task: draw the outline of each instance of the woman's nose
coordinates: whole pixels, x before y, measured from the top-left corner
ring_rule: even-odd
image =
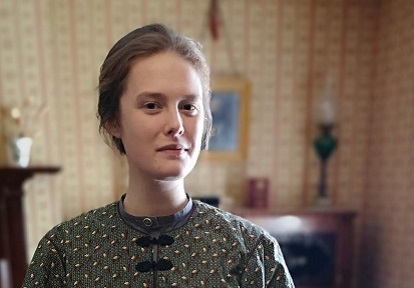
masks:
[[[182,116],[179,111],[175,110],[177,111],[171,111],[167,120],[166,127],[166,133],[167,135],[176,137],[181,135],[184,133],[184,129]]]

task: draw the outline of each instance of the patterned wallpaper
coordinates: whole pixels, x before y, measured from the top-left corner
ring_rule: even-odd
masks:
[[[413,147],[414,133],[414,55],[414,2],[402,0],[396,1],[383,1],[378,12],[378,21],[376,33],[378,44],[375,51],[376,55],[375,85],[373,89],[370,103],[371,115],[369,119],[369,149],[368,170],[365,174],[367,179],[362,212],[362,242],[361,249],[363,253],[361,271],[361,287],[411,287],[414,280],[412,269],[414,265],[414,222],[414,195],[413,191],[414,153]]]
[[[188,179],[187,188],[191,195],[217,195],[242,206],[246,200],[245,184],[247,177],[268,177],[270,181],[269,207],[308,207],[314,202],[319,174],[319,164],[311,144],[318,131],[312,121],[312,102],[322,93],[327,74],[334,76],[334,91],[340,99],[341,107],[340,123],[333,129],[340,143],[328,165],[328,191],[334,205],[358,210],[355,270],[364,269],[359,278],[363,287],[408,287],[414,280],[408,268],[414,266],[411,254],[414,238],[413,213],[414,197],[411,192],[414,155],[410,146],[414,139],[413,110],[413,28],[414,2],[407,0],[321,0],[299,1],[275,0],[219,0],[222,22],[219,41],[211,39],[207,26],[208,1],[200,0],[128,0],[122,1],[100,0],[47,0],[25,1],[1,0],[0,5],[0,105],[20,105],[28,95],[49,106],[44,119],[35,122],[38,132],[33,145],[32,165],[56,165],[63,168],[59,174],[51,176],[38,176],[27,182],[25,200],[29,257],[45,232],[58,222],[117,199],[120,193],[122,162],[104,143],[97,131],[96,108],[96,88],[99,69],[108,50],[117,39],[134,28],[152,22],[163,22],[202,42],[214,75],[238,73],[251,82],[251,95],[247,159],[243,162],[216,162],[200,161]],[[5,142],[0,140],[0,160],[4,165],[7,161]],[[0,121],[0,134],[4,138],[6,127],[3,117]]]

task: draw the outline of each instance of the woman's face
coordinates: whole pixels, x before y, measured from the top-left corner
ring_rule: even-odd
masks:
[[[125,90],[120,99],[120,111],[117,123],[108,129],[112,135],[121,139],[125,148],[127,158],[131,169],[135,170],[142,176],[158,180],[176,180],[185,177],[193,168],[199,155],[203,130],[204,109],[202,103],[202,84],[198,74],[191,64],[179,55],[173,52],[163,52],[144,59],[139,59],[133,62],[126,81]]]

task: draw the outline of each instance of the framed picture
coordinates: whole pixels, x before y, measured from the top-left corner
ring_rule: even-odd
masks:
[[[220,77],[212,79],[211,84],[212,92],[211,107],[213,119],[213,132],[209,144],[208,150],[204,150],[201,157],[213,160],[226,161],[240,161],[245,159],[247,149],[246,145],[248,132],[248,112],[250,93],[250,85],[246,79],[234,77]]]

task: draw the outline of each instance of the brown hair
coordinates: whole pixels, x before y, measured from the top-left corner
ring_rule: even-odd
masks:
[[[126,153],[121,139],[113,136],[105,129],[105,125],[111,121],[117,120],[119,113],[119,106],[120,98],[124,91],[125,87],[125,83],[133,61],[140,58],[149,57],[158,53],[168,51],[174,51],[191,63],[198,73],[202,83],[203,94],[204,122],[204,131],[202,139],[202,149],[207,148],[212,126],[212,118],[210,104],[210,89],[209,68],[205,58],[201,51],[201,45],[193,40],[182,35],[162,24],[151,24],[132,31],[120,39],[110,50],[101,67],[98,88],[99,94],[97,115],[100,122],[99,129],[100,133],[104,135],[107,143],[116,147],[122,155]]]

